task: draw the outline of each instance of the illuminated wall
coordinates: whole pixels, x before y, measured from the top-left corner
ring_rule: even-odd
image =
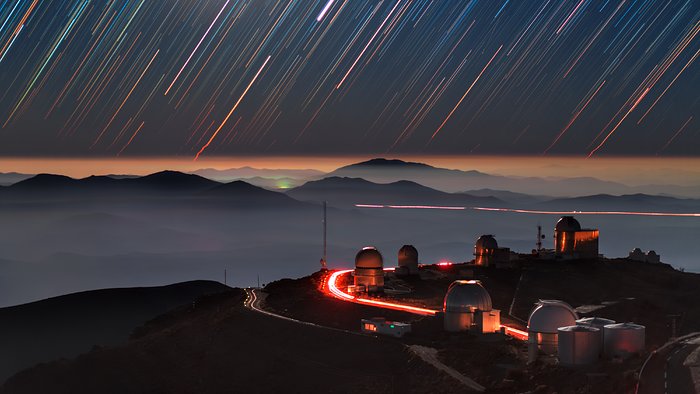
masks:
[[[591,230],[587,229],[586,230],[574,231],[561,231],[555,232],[555,250],[558,255],[568,255],[575,256],[579,258],[593,258],[598,256],[599,250],[599,230],[595,229]]]
[[[364,268],[356,267],[354,274],[354,283],[357,287],[359,285],[365,287],[368,292],[377,291],[381,291],[384,285],[384,274],[382,268]]]

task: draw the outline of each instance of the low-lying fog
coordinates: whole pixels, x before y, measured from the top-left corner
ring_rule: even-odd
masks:
[[[322,246],[322,208],[315,204],[302,204],[277,208],[250,203],[243,206],[164,204],[158,202],[116,203],[50,202],[0,204],[0,298],[0,306],[8,306],[72,292],[98,288],[158,285],[197,279],[224,280],[225,269],[229,286],[255,286],[259,274],[261,283],[285,277],[300,277],[318,269]],[[347,206],[328,210],[329,265],[333,268],[352,267],[355,252],[364,245],[375,245],[384,254],[386,266],[396,265],[396,251],[404,244],[414,244],[418,249],[422,263],[433,263],[444,259],[459,262],[472,259],[474,240],[481,234],[495,234],[500,245],[526,253],[534,247],[537,223],[543,225],[547,238],[544,245],[551,247],[553,228],[558,216],[464,211],[437,211],[362,209]],[[625,256],[634,247],[657,250],[664,262],[693,271],[700,271],[700,229],[697,218],[602,216],[578,216],[582,226],[600,228],[600,252],[609,257]]]

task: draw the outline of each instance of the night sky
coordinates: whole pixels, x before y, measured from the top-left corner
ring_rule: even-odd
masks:
[[[0,156],[182,156],[367,153],[608,155],[699,155],[700,148],[700,0],[231,0],[0,0]]]

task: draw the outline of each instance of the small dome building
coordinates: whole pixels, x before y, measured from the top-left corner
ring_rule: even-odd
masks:
[[[416,248],[412,245],[403,245],[398,252],[398,268],[405,267],[401,269],[406,273],[413,275],[418,274],[418,252]]]
[[[354,282],[354,286],[364,288],[368,292],[379,292],[383,290],[384,283],[383,258],[380,252],[375,247],[365,247],[357,253],[355,260]]]
[[[494,236],[490,234],[486,234],[481,236],[475,241],[474,252],[475,259],[474,262],[475,265],[486,266],[497,263],[506,263],[510,258],[510,248],[500,248]]]
[[[496,251],[498,248],[498,244],[494,236],[489,234],[480,236],[475,243],[474,249],[475,263],[477,265],[489,265],[489,264],[495,255]]]
[[[450,285],[444,299],[444,327],[446,331],[453,332],[468,331],[474,329],[478,329],[482,332],[496,332],[500,327],[500,311],[493,310],[491,298],[489,294],[480,281],[472,280],[457,280]]]
[[[528,321],[528,327],[529,357],[531,362],[536,359],[538,351],[548,354],[556,354],[558,345],[558,329],[561,327],[574,326],[578,317],[576,313],[570,305],[562,301],[556,300],[540,300],[535,306],[530,315]]]
[[[595,229],[582,229],[580,223],[572,216],[562,216],[557,223],[554,230],[555,254],[561,258],[594,258],[598,257],[599,245],[599,230]]]

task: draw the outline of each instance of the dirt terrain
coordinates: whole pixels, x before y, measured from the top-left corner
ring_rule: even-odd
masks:
[[[142,392],[196,393],[243,392],[285,392],[298,393],[321,392],[451,392],[455,387],[452,380],[421,361],[398,342],[303,325],[264,315],[244,308],[243,303],[245,296],[241,289],[199,299],[194,306],[184,307],[155,319],[139,330],[126,346],[96,349],[73,360],[48,363],[22,372],[9,379],[0,393],[107,393]]]

